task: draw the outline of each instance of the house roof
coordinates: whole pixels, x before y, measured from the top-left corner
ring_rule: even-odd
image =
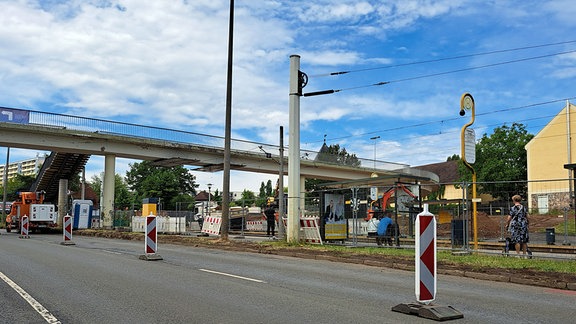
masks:
[[[449,161],[418,166],[414,167],[414,168],[435,173],[439,178],[439,183],[444,183],[457,182],[459,178],[458,167],[458,161],[453,160]]]
[[[196,201],[208,201],[208,192],[204,191],[202,191],[198,193],[195,198]],[[213,196],[211,193],[210,196],[211,200],[213,197]]]

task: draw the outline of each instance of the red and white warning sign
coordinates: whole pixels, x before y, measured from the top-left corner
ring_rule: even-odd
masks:
[[[157,238],[156,217],[154,216],[147,216],[146,219],[146,228],[145,249],[145,253],[148,254],[152,254],[156,253],[157,249]]]
[[[432,213],[428,212],[428,205],[425,203],[423,212],[417,215],[415,229],[416,233],[415,248],[416,255],[415,258],[415,267],[416,271],[415,282],[415,293],[418,302],[425,303],[431,302],[435,299],[437,278],[437,261],[436,254],[437,250],[436,243],[436,222],[435,217]]]
[[[304,241],[308,243],[317,244],[323,244],[320,234],[318,218],[316,217],[300,217],[300,230],[304,236]],[[283,218],[282,220],[285,227],[287,227],[287,218]],[[302,235],[300,238],[302,239]]]
[[[60,243],[63,245],[75,245],[75,244],[72,240],[72,222],[73,218],[69,215],[65,215],[63,218],[64,225],[63,228],[63,242]]]
[[[312,218],[304,217],[300,217],[300,223],[301,229],[304,233],[304,238],[305,242],[315,244],[322,244],[322,240],[320,234],[318,223],[318,218],[314,217]]]
[[[30,238],[29,233],[29,217],[26,215],[25,215],[21,217],[21,230],[20,228],[21,235],[18,237],[23,238]]]
[[[249,231],[266,231],[266,224],[264,224],[264,221],[260,220],[256,221],[246,221],[246,230]]]
[[[151,214],[151,215],[146,217],[146,225],[145,240],[144,238],[145,244],[145,254],[140,256],[140,259],[149,261],[160,260],[164,259],[160,255],[156,253],[157,251],[157,217]]]
[[[219,216],[209,216],[205,218],[201,232],[203,233],[215,235],[219,235],[220,234],[221,222],[221,217]]]

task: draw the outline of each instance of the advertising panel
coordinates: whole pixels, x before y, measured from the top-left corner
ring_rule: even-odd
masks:
[[[323,211],[323,217],[325,240],[342,240],[347,238],[346,227],[346,221],[344,213],[344,195],[340,194],[325,194],[324,201],[325,205]]]

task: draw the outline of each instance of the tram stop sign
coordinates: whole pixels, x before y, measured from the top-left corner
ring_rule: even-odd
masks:
[[[464,160],[470,164],[474,164],[476,159],[475,152],[476,154],[475,147],[476,142],[475,137],[475,133],[474,129],[466,128],[464,137]]]

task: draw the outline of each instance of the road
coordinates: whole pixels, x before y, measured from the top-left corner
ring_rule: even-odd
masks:
[[[143,242],[73,236],[74,246],[61,246],[62,235],[33,235],[28,239],[20,239],[16,233],[7,234],[2,230],[0,238],[0,299],[3,303],[0,318],[1,323],[182,323],[428,323],[432,320],[390,311],[397,304],[415,302],[413,272],[334,262],[172,245],[159,245],[158,252],[162,261],[143,261],[138,258],[144,251]],[[576,292],[439,275],[436,305],[449,305],[464,314],[464,318],[450,321],[456,323],[569,323],[576,317]]]

